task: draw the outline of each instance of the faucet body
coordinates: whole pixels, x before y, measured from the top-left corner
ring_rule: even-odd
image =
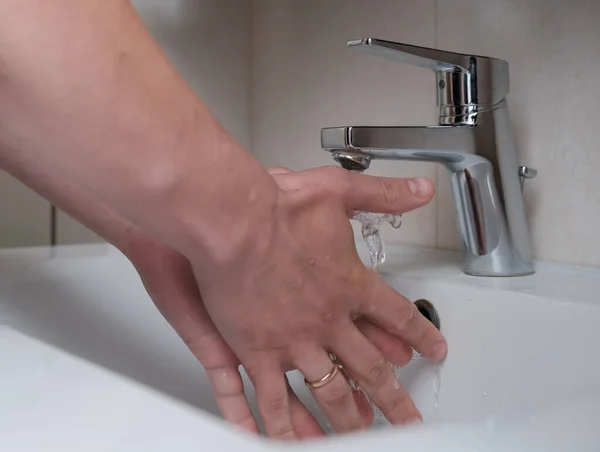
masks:
[[[351,126],[324,128],[321,132],[322,148],[331,152],[334,159],[347,169],[366,170],[372,159],[407,160],[434,162],[444,165],[451,175],[453,197],[458,218],[464,273],[477,276],[521,276],[533,273],[532,255],[522,194],[522,179],[536,176],[535,170],[518,166],[512,132],[505,97],[508,92],[508,63],[492,58],[464,55],[368,38],[358,41],[350,41],[349,46],[432,69],[437,73],[438,103],[440,108],[439,125],[419,127],[391,127]]]

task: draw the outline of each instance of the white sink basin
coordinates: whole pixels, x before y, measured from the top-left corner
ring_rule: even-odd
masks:
[[[0,251],[0,427],[1,449],[13,452],[36,450],[53,451],[191,451],[235,447],[258,451],[283,448],[281,444],[255,438],[230,428],[219,417],[204,371],[154,308],[131,266],[116,250],[104,245],[59,248],[53,255],[49,248]],[[411,299],[426,298],[436,306],[451,351],[440,370],[441,384],[437,406],[433,388],[437,376],[433,366],[421,357],[399,372],[401,381],[410,392],[425,420],[424,426],[401,429],[387,428],[380,419],[369,432],[286,446],[290,449],[364,451],[366,447],[381,450],[423,451],[486,450],[600,451],[600,367],[597,349],[600,344],[600,271],[540,263],[536,276],[506,279],[474,278],[460,273],[457,254],[418,248],[388,247],[388,262],[381,268],[384,279]],[[297,373],[289,375],[293,386],[319,420],[326,424]]]

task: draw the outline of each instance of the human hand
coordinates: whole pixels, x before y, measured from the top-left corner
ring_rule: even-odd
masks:
[[[269,436],[284,439],[299,438],[301,434],[292,419],[294,400],[284,375],[286,370],[298,368],[309,381],[317,381],[333,369],[327,352],[336,353],[352,376],[392,424],[400,424],[420,419],[420,414],[407,393],[400,385],[381,352],[356,326],[354,320],[363,317],[404,341],[403,350],[410,351],[409,344],[434,362],[443,359],[448,348],[439,331],[417,311],[414,305],[381,281],[378,275],[363,265],[356,252],[352,230],[348,219],[354,210],[378,212],[402,213],[426,204],[433,197],[433,184],[426,180],[384,179],[355,174],[336,168],[319,168],[301,172],[273,175],[279,187],[271,216],[255,226],[256,236],[239,248],[239,253],[229,259],[211,263],[192,261],[207,311],[222,336],[242,363],[256,388],[259,409]],[[340,373],[326,385],[312,391],[336,431],[347,431],[363,428],[367,425],[355,393]]]
[[[242,379],[239,370],[240,361],[225,342],[210,319],[202,300],[189,262],[185,256],[137,231],[128,240],[123,250],[138,272],[148,293],[159,310],[180,336],[186,345],[204,367],[210,382],[217,403],[225,419],[232,424],[251,432],[259,432],[245,395]],[[413,351],[401,340],[364,319],[358,319],[355,324],[373,344],[380,349],[388,361],[397,365],[404,365],[409,361]],[[315,420],[298,399],[292,390],[288,388],[290,418],[298,438],[307,438],[323,436],[323,431]],[[370,405],[362,393],[357,392],[353,394],[365,425],[369,425],[374,417]]]

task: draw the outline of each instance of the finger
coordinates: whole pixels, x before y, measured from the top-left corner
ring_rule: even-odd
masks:
[[[268,173],[271,175],[285,174],[293,172],[289,168],[281,166],[274,166],[276,167],[271,167],[267,168]]]
[[[353,390],[352,393],[354,397],[357,408],[363,419],[365,426],[369,426],[372,424],[374,417],[374,412],[372,406],[364,392],[360,388],[358,384],[348,372],[337,355],[335,358],[335,362],[338,366],[340,371],[350,386]]]
[[[260,373],[252,372],[254,384],[256,391],[258,408],[264,423],[265,430],[268,436],[274,439],[289,441],[298,438],[292,422],[290,410],[290,404],[287,381],[282,370],[276,366],[263,365],[260,366]]]
[[[424,178],[393,178],[369,176],[331,166],[327,166],[291,173],[288,185],[292,188],[306,188],[308,180],[312,186],[318,188],[317,192],[321,197],[324,192],[329,192],[342,198],[349,216],[356,210],[380,213],[392,213],[401,214],[423,206],[433,199],[435,187],[431,180]]]
[[[291,418],[294,429],[297,435],[301,439],[305,439],[316,438],[325,436],[324,432],[316,420],[299,399],[291,387],[288,382],[287,384]]]
[[[355,320],[355,324],[359,330],[371,343],[377,347],[387,361],[397,366],[403,367],[411,361],[413,354],[413,349],[405,341],[394,335],[389,333],[383,329],[364,318]]]
[[[366,426],[371,426],[373,422],[374,418],[374,412],[371,404],[368,400],[365,394],[361,391],[353,391],[353,395],[355,399],[356,404]]]
[[[328,418],[334,430],[338,432],[346,432],[364,429],[366,424],[356,403],[354,392],[345,379],[342,373],[338,371],[334,378],[322,387],[311,389],[313,396]],[[326,351],[315,348],[303,351],[295,360],[295,364],[309,382],[318,381],[330,372],[336,366],[331,360]]]
[[[259,433],[259,428],[253,416],[244,392],[243,382],[238,369],[239,361],[222,338],[209,316],[204,306],[190,265],[186,258],[177,253],[153,253],[153,265],[142,269],[143,282],[158,309],[178,334],[189,349],[203,366],[210,381],[216,402],[225,420],[250,432]]]
[[[259,433],[259,429],[251,411],[244,392],[243,381],[238,369],[234,367],[224,367],[218,368],[206,369],[215,399],[220,410],[225,420],[245,430],[255,433]]]
[[[435,189],[432,181],[425,178],[406,179],[368,176],[347,171],[346,178],[347,178],[345,200],[349,211],[357,210],[381,213],[394,213],[401,214],[423,206],[430,202],[433,197]]]
[[[192,319],[195,317],[191,316],[190,321],[179,323],[170,319],[169,320],[189,349],[202,364],[208,376],[216,402],[225,420],[250,432],[259,433],[259,428],[253,416],[244,391],[243,381],[238,369],[238,361],[214,327],[198,326],[194,329]]]
[[[348,371],[375,404],[392,424],[400,425],[421,420],[421,416],[409,395],[399,383],[396,376],[380,352],[353,326],[345,330],[343,335],[339,335],[340,341],[334,345],[336,351],[336,355],[340,357]]]
[[[447,355],[447,345],[445,339],[437,328],[419,312],[415,305],[382,281],[377,275],[368,275],[373,281],[370,294],[359,308],[360,312],[378,325],[407,342],[411,346],[427,358],[435,362],[442,360]]]

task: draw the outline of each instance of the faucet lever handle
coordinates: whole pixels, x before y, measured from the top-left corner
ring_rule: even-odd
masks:
[[[389,41],[372,38],[361,38],[363,39],[351,40],[347,42],[348,47],[366,52],[374,55],[425,68],[430,69],[436,72],[469,72],[469,57],[464,55],[446,51]]]
[[[437,73],[438,93],[438,104],[442,107],[458,107],[468,105],[494,105],[502,101],[506,96],[509,90],[509,71],[507,62],[496,58],[458,53],[400,43],[372,38],[364,38],[347,41],[348,47],[372,54],[432,70]]]

